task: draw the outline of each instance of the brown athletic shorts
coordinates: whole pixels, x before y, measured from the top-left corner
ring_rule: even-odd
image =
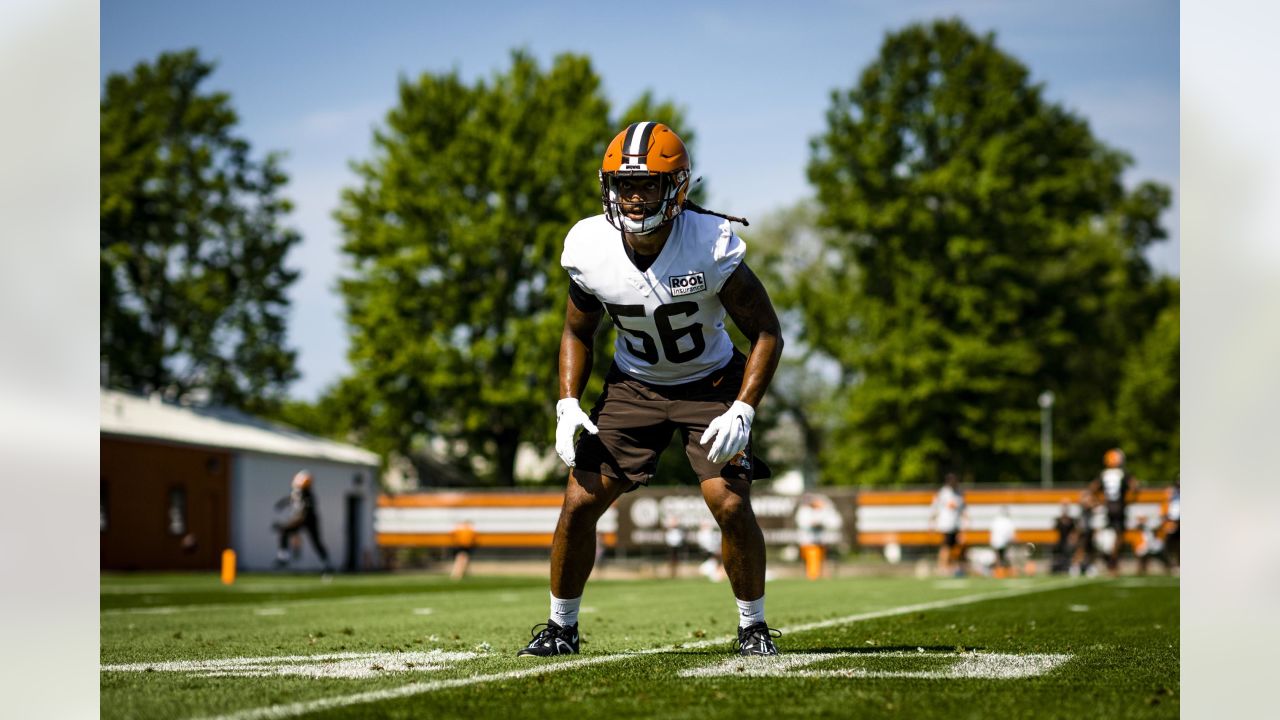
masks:
[[[589,415],[600,431],[596,436],[582,431],[576,446],[576,468],[630,481],[637,485],[648,483],[655,473],[659,456],[669,445],[673,432],[680,430],[687,457],[699,481],[721,476],[748,479],[769,477],[769,468],[751,454],[751,442],[744,451],[724,465],[713,463],[706,457],[711,445],[700,445],[703,433],[712,420],[725,412],[736,398],[741,386],[746,360],[742,354],[736,352],[727,364],[704,379],[678,385],[662,386],[645,383],[625,374],[614,364],[607,373],[604,389]]]

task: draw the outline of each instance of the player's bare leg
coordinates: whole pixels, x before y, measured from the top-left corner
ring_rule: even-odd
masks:
[[[562,508],[553,538],[550,568],[551,594],[559,598],[580,598],[594,564],[596,547],[596,526],[599,519],[615,500],[632,484],[628,481],[615,479],[595,473],[576,471],[570,473]]]
[[[740,600],[754,600],[764,595],[766,561],[764,539],[749,500],[750,484],[748,480],[721,478],[707,479],[701,483],[702,494],[722,533],[722,553],[724,568],[735,595]]]
[[[596,560],[596,528],[599,519],[619,495],[631,485],[629,481],[612,479],[595,473],[571,471],[553,539],[550,568],[551,572],[551,607],[548,622],[534,627],[530,643],[517,653],[518,657],[546,657],[580,652],[577,618],[584,588]]]
[[[771,631],[765,619],[765,550],[763,537],[749,500],[750,483],[746,480],[719,477],[705,480],[701,484],[702,495],[722,531],[722,554],[725,571],[735,595],[739,618],[737,648],[742,655],[778,655],[778,650],[773,640],[779,633]]]

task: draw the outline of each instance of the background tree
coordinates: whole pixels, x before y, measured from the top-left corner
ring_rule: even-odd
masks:
[[[839,240],[817,224],[818,208],[813,202],[802,201],[793,206],[782,208],[752,224],[747,238],[751,265],[766,287],[780,319],[787,346],[752,431],[777,475],[789,469],[800,469],[807,487],[820,483],[820,459],[826,454],[826,439],[839,420],[844,382],[840,365],[832,357],[806,338],[806,313],[817,314],[833,308],[830,300],[843,276],[857,269],[827,263],[826,245]]]
[[[352,270],[341,282],[351,334],[352,373],[343,391],[361,398],[357,427],[366,446],[418,459],[421,470],[429,471],[427,448],[484,481],[512,485],[517,448],[524,441],[543,451],[552,445],[558,350],[569,279],[558,263],[564,237],[576,221],[601,212],[597,172],[605,146],[625,121],[642,118],[671,121],[688,141],[692,137],[674,106],[642,96],[613,123],[598,77],[585,57],[561,54],[545,71],[526,52],[514,52],[510,69],[468,85],[454,72],[399,81],[399,100],[375,135],[373,158],[354,165],[360,184],[344,191],[338,217]],[[610,332],[597,339],[597,365],[606,368],[611,352]],[[596,372],[584,398],[599,390],[601,372]]]
[[[1179,400],[1180,354],[1180,310],[1175,293],[1174,302],[1160,313],[1150,331],[1125,359],[1123,376],[1118,390],[1114,426],[1120,445],[1132,459],[1129,469],[1146,483],[1171,483],[1179,473],[1180,425]]]
[[[233,134],[238,118],[226,93],[202,91],[201,85],[214,69],[193,50],[163,54],[153,63],[139,63],[129,75],[113,74],[107,79],[101,103],[101,360],[107,384],[141,392],[161,391],[171,399],[205,391],[212,401],[262,413],[277,406],[289,382],[296,378],[295,353],[285,346],[286,290],[298,274],[284,266],[285,255],[300,237],[280,223],[292,205],[278,194],[287,181],[275,155],[252,159],[249,143]]]
[[[1167,188],[1147,182],[1127,192],[1120,177],[1131,159],[1094,138],[1085,120],[1047,101],[1022,64],[996,47],[993,35],[977,36],[959,21],[940,21],[888,34],[878,55],[851,90],[834,92],[825,133],[814,141],[809,171],[821,210],[819,224],[833,232],[823,262],[857,270],[838,275],[799,298],[806,341],[838,360],[849,383],[848,402],[824,454],[824,482],[873,483],[930,482],[951,467],[978,481],[1026,482],[1038,479],[1038,395],[1045,388],[1056,392],[1057,477],[1080,481],[1096,473],[1101,452],[1119,439],[1111,420],[1126,356],[1167,301],[1142,252],[1165,235],[1157,219],[1170,200]]]

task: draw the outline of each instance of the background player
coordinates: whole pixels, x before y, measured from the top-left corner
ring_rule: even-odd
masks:
[[[1127,520],[1127,509],[1130,498],[1137,490],[1138,480],[1124,469],[1125,455],[1121,449],[1113,448],[1104,454],[1104,470],[1091,484],[1091,488],[1094,493],[1101,496],[1106,508],[1107,526],[1114,534],[1114,541],[1107,555],[1107,570],[1113,575],[1117,574],[1120,551],[1123,547]]]
[[[966,504],[963,492],[960,488],[958,476],[950,471],[944,477],[942,486],[934,496],[931,510],[930,525],[937,532],[942,533],[942,541],[939,548],[937,562],[937,572],[943,576],[961,573],[959,562],[960,546],[960,535],[968,521]]]
[[[1082,490],[1079,501],[1079,512],[1075,547],[1070,574],[1074,576],[1081,575],[1090,576],[1096,572],[1094,565],[1097,555],[1097,542],[1094,534],[1099,528],[1099,523],[1104,522],[1097,514],[1102,505],[1101,494],[1092,484]]]
[[[1077,520],[1071,515],[1070,504],[1065,502],[1060,506],[1060,512],[1054,523],[1055,541],[1052,551],[1051,574],[1062,574],[1067,572],[1071,564],[1075,544],[1078,540]]]
[[[1016,527],[1012,519],[1010,509],[1004,505],[993,519],[990,534],[990,544],[996,555],[993,571],[995,577],[1000,578],[1008,577],[1012,574],[1013,568],[1009,556],[1009,549],[1016,536]]]
[[[277,501],[275,506],[277,510],[288,508],[288,519],[281,523],[277,523],[275,527],[280,533],[276,564],[281,567],[285,566],[291,559],[290,545],[294,535],[301,530],[306,531],[323,564],[323,572],[332,573],[333,569],[330,564],[327,551],[322,541],[318,526],[319,521],[315,498],[312,490],[313,476],[309,471],[303,470],[294,475],[290,494]]]

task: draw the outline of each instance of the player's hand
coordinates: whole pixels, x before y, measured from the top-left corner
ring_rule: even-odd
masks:
[[[582,410],[577,398],[563,398],[557,402],[556,409],[557,422],[556,433],[556,451],[565,464],[571,468],[575,466],[575,448],[574,443],[576,430],[581,427],[593,435],[598,433],[598,428]]]
[[[749,441],[751,425],[753,421],[755,412],[754,407],[740,401],[734,401],[727,412],[712,420],[703,434],[700,444],[704,445],[714,440],[708,453],[708,459],[715,464],[724,463],[745,449]]]

